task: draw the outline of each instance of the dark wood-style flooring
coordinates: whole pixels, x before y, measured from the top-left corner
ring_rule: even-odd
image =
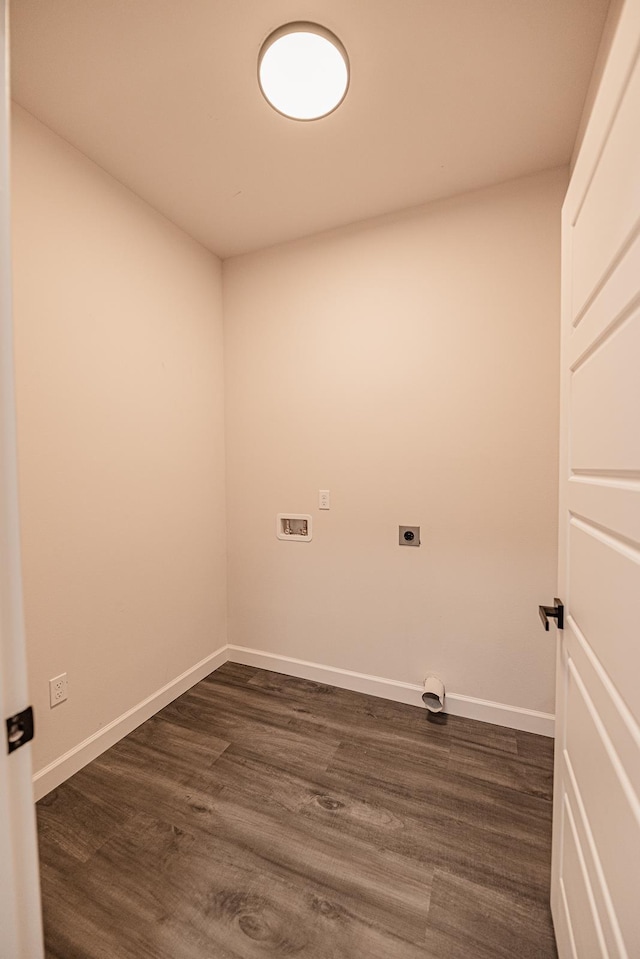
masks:
[[[450,716],[429,721],[426,711],[229,662],[37,803],[47,955],[50,959],[262,959],[269,956],[338,959],[553,959],[556,955],[548,906],[551,826],[552,740]]]

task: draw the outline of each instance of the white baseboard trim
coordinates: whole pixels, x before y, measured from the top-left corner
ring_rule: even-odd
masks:
[[[217,668],[230,661],[371,695],[422,708],[421,686],[311,662],[241,646],[225,645],[216,651],[33,775],[34,802],[40,799]],[[553,737],[555,720],[552,714],[475,698],[455,693],[446,693],[445,710],[450,714]]]
[[[70,777],[110,747],[213,671],[226,662],[228,657],[226,644],[195,665],[80,743],[45,767],[33,775],[34,801],[37,801]]]
[[[555,715],[548,713],[496,702],[484,700],[459,694],[446,694],[445,701],[445,709],[453,715],[504,726],[510,728],[534,733],[551,738],[555,738]]]
[[[235,663],[278,672],[288,675],[376,696],[398,702],[425,708],[421,698],[422,687],[412,684],[324,665],[236,645],[228,645],[227,650],[227,659]],[[446,693],[445,710],[450,714],[538,734],[554,738],[555,716],[551,714],[476,698],[454,693]]]

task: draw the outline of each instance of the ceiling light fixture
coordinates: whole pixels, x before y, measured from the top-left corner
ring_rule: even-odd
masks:
[[[345,49],[339,39],[327,29],[315,23],[303,22],[291,22],[272,32],[262,45],[258,60],[258,77],[260,88],[265,98],[276,111],[287,117],[298,120],[313,120],[326,116],[335,110],[343,101],[349,85],[349,60]]]

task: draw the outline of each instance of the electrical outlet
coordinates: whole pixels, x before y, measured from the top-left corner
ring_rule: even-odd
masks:
[[[399,526],[399,544],[402,546],[420,547],[420,526]]]
[[[51,708],[65,701],[67,698],[68,693],[67,688],[67,673],[62,674],[49,680],[50,704]]]

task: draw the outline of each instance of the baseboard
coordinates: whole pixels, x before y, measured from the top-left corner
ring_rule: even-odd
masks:
[[[93,734],[82,742],[36,773],[33,777],[34,801],[38,800],[55,788],[160,710],[228,660],[227,646],[223,646],[114,720]]]
[[[222,647],[48,765],[33,775],[34,801],[40,799],[202,679],[228,661],[268,670],[423,708],[420,686],[235,645]],[[445,709],[450,714],[535,733],[549,737],[554,737],[554,715],[454,693],[446,693]]]
[[[387,699],[423,708],[421,686],[315,663],[240,646],[228,645],[227,650],[227,659],[236,663],[277,672]],[[447,693],[445,703],[446,713],[551,737],[554,736],[555,718],[552,714],[480,699],[456,693]]]

